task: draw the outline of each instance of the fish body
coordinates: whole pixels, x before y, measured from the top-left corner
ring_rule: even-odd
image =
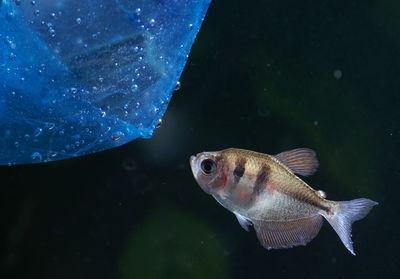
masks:
[[[348,250],[355,255],[351,239],[351,225],[354,221],[364,218],[377,202],[364,198],[340,202],[327,200],[324,192],[315,190],[296,175],[308,176],[313,174],[318,168],[318,161],[313,150],[305,148],[300,148],[278,154],[274,156],[246,150],[230,148],[225,150],[214,152],[203,152],[189,158],[193,174],[200,187],[206,192],[211,195],[224,207],[235,214],[241,226],[246,230],[253,225],[261,244],[268,249],[288,248],[300,245],[305,245],[317,235],[325,218],[331,224]]]

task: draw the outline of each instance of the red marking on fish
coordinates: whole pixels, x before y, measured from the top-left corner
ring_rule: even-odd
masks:
[[[247,201],[247,199],[249,195],[248,191],[247,191],[243,189],[244,190],[240,190],[239,195],[239,202],[244,202],[246,199]]]
[[[225,175],[224,178],[224,183],[222,189],[224,189],[227,183],[227,175]]]
[[[275,188],[271,183],[267,183],[267,188],[269,192],[270,195],[273,195],[275,190]]]

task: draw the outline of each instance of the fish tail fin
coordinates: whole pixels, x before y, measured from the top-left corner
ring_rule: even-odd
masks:
[[[369,199],[364,198],[361,198],[348,201],[334,202],[333,211],[331,214],[323,214],[324,216],[336,232],[347,249],[354,255],[353,243],[351,239],[351,227],[352,223],[356,221],[364,218],[369,212],[373,206],[378,205],[378,203]]]

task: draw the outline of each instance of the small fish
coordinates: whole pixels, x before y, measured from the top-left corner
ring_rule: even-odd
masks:
[[[191,157],[190,162],[193,174],[200,187],[207,193],[211,195],[224,207],[235,214],[241,226],[247,231],[249,226],[253,225],[260,243],[267,249],[277,249],[305,245],[317,235],[325,218],[336,232],[347,249],[355,256],[351,238],[351,227],[352,223],[365,217],[377,202],[363,198],[347,201],[328,201],[324,192],[315,190],[296,175],[308,176],[313,174],[317,169],[319,164],[314,151],[306,148],[300,148],[278,154],[274,156],[246,150],[229,148],[225,150],[214,152],[203,152]]]

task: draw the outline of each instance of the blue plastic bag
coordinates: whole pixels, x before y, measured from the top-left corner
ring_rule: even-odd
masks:
[[[150,138],[162,118],[185,64],[191,47],[206,13],[210,0],[115,0],[111,1],[89,0],[37,0],[33,1],[13,0],[2,0],[0,7],[0,164],[37,163],[74,157],[107,149],[124,144],[139,137]]]

